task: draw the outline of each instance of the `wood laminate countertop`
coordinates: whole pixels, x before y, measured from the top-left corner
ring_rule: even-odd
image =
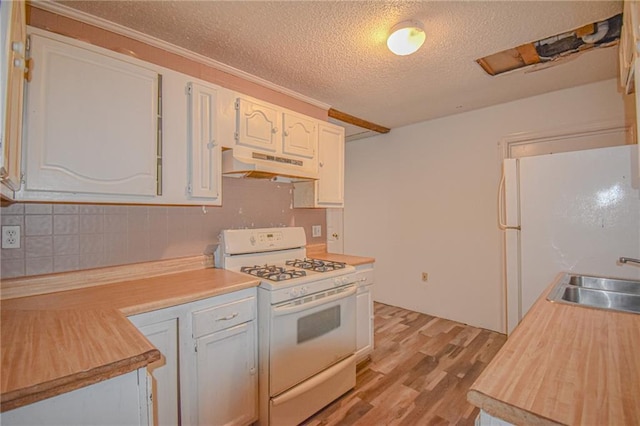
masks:
[[[366,264],[375,263],[375,259],[370,257],[365,257],[349,255],[329,253],[325,251],[320,251],[316,252],[309,252],[307,256],[318,259],[346,263],[350,265],[357,266]]]
[[[126,316],[177,305],[257,286],[259,281],[249,276],[220,269],[204,268],[190,271],[27,297],[1,301],[1,411],[5,411],[76,389],[140,368],[160,358],[160,353],[135,327]]]
[[[516,424],[618,425],[637,424],[640,418],[640,315],[575,306],[547,301],[547,295],[561,278],[562,273],[542,294],[498,353],[469,390],[468,400],[491,415]]]

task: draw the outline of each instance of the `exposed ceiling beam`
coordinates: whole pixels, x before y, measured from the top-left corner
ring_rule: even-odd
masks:
[[[360,127],[380,133],[386,133],[390,132],[390,129],[345,113],[329,107],[328,116],[337,120]]]

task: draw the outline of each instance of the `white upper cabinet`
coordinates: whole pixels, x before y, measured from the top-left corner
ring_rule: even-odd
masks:
[[[262,150],[276,152],[280,133],[280,116],[279,112],[275,107],[263,102],[242,98],[238,98],[236,102],[237,116],[237,131],[235,136],[238,145],[258,148]]]
[[[235,101],[236,115],[236,128],[234,134],[235,144],[231,146],[232,152],[223,152],[223,173],[230,175],[242,175],[249,172],[264,176],[277,175],[294,179],[317,179],[318,120],[253,98],[242,96]]]
[[[283,115],[283,131],[282,135],[283,141],[283,153],[291,155],[309,158],[314,158],[316,153],[316,149],[318,142],[318,127],[316,120],[298,114],[285,112]]]
[[[2,1],[0,5],[0,33],[2,34],[0,48],[0,178],[2,182],[2,194],[10,198],[14,197],[13,191],[19,190],[21,177],[21,144],[24,76],[27,63],[26,58],[26,42],[25,1]]]
[[[188,191],[191,197],[202,198],[207,198],[220,203],[221,199],[221,148],[217,136],[217,90],[211,86],[190,82],[187,89],[189,98],[189,146],[190,154],[189,175],[190,181],[188,187]]]
[[[344,134],[344,128],[328,123],[319,123],[318,163],[318,181],[294,182],[294,208],[339,208],[344,206],[344,153],[345,149]]]
[[[131,195],[149,197],[149,203],[161,190],[161,158],[159,84],[161,80],[157,72],[125,60],[106,50],[72,41],[68,43],[50,38],[46,35],[31,34],[31,57],[34,62],[33,76],[27,91],[27,101],[25,147],[26,162],[25,181],[27,191],[46,191],[80,193]]]

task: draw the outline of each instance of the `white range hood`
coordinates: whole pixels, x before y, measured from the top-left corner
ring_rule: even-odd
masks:
[[[267,153],[258,150],[253,151],[229,149],[222,152],[222,172],[224,176],[237,177],[242,177],[266,179],[278,178],[280,177],[292,181],[316,180],[318,176],[316,168],[311,168],[304,162],[312,160],[290,158],[283,155]]]

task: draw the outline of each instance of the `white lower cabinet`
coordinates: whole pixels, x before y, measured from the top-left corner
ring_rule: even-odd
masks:
[[[178,375],[179,371],[178,362],[178,317],[169,310],[163,310],[148,313],[129,318],[145,336],[161,353],[161,359],[147,366],[147,370],[151,378],[151,397],[153,401],[152,413],[153,425],[179,425],[179,398]]]
[[[162,354],[162,359],[146,367],[152,377],[153,425],[248,425],[257,419],[257,357],[256,290],[251,288],[190,303],[128,317]]]
[[[373,350],[374,346],[374,324],[373,295],[372,291],[374,279],[374,273],[373,264],[365,264],[356,267],[356,274],[358,282],[358,289],[356,297],[356,362],[359,362],[367,358]]]
[[[255,349],[256,328],[254,319],[245,323],[214,333],[196,339],[197,353],[196,357],[198,389],[197,398],[197,424],[205,425],[245,425],[254,421],[257,417],[256,407],[257,389],[257,376]]]
[[[91,425],[150,425],[150,414],[146,374],[146,369],[143,368],[85,387],[5,412],[0,415],[0,421],[2,425],[27,425],[31,426],[46,425],[86,426]]]

